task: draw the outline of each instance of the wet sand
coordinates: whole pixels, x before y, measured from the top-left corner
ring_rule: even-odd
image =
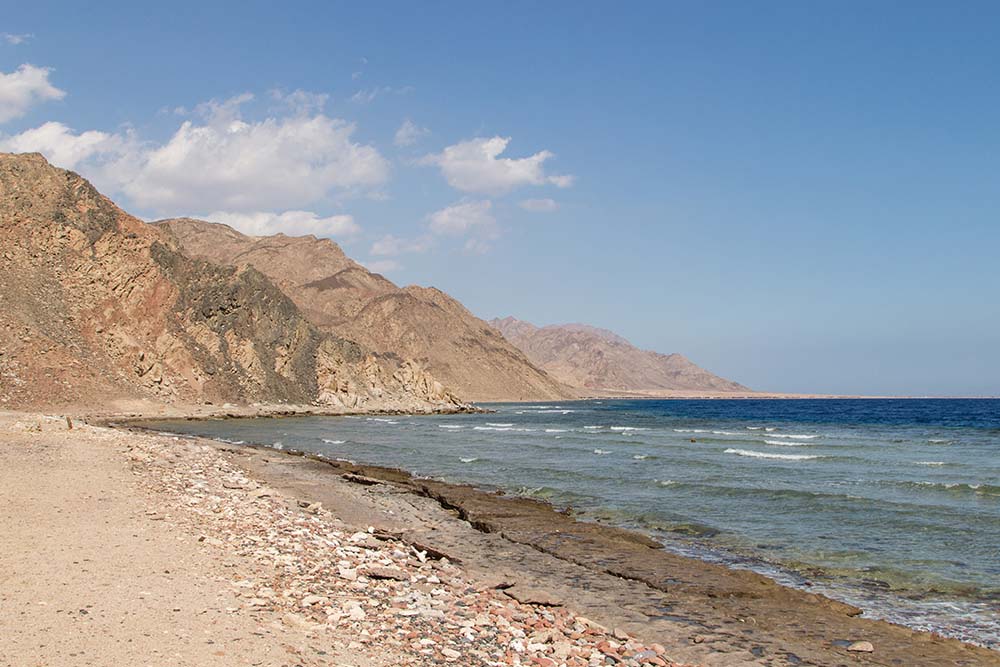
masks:
[[[565,606],[608,627],[623,628],[641,640],[667,645],[671,659],[707,665],[1000,665],[1000,653],[931,634],[857,616],[861,610],[819,595],[782,586],[763,576],[673,554],[643,534],[578,520],[536,500],[502,496],[466,486],[415,478],[402,470],[327,460],[303,453],[215,443],[216,447],[257,478],[292,495],[321,503],[346,521],[362,522],[455,559],[472,575],[511,592]],[[870,642],[873,652],[847,650],[855,642]]]

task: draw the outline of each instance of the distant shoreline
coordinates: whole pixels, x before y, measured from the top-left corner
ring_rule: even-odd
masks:
[[[827,394],[801,394],[770,392],[748,393],[734,393],[675,392],[667,394],[595,394],[562,401],[639,400],[1000,400],[1000,396],[950,396],[888,395],[849,395]],[[505,400],[481,401],[485,404],[529,403],[561,402],[553,400],[519,399]]]

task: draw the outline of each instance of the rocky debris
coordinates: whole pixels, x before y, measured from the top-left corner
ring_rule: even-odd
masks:
[[[433,665],[442,662],[473,666],[537,665],[551,667],[592,667],[615,664],[631,667],[672,664],[661,645],[644,645],[621,631],[612,632],[564,607],[556,607],[548,593],[530,588],[498,590],[472,580],[447,556],[429,557],[427,551],[376,529],[352,530],[318,503],[294,502],[258,493],[259,485],[214,447],[195,440],[131,434],[126,454],[138,479],[163,505],[151,511],[192,534],[205,549],[225,550],[251,565],[234,569],[230,585],[243,603],[231,613],[249,614],[304,630],[313,635],[335,637],[351,650],[381,655],[392,653],[405,657],[400,664]]]
[[[871,653],[874,652],[874,648],[873,644],[867,641],[857,641],[847,646],[847,650],[851,652]]]

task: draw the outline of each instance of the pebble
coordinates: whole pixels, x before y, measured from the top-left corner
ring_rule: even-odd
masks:
[[[368,529],[350,531],[318,501],[288,502],[276,492],[261,485],[211,447],[156,436],[130,435],[130,464],[165,505],[147,513],[148,520],[169,516],[172,522],[189,526],[199,543],[226,550],[254,565],[253,571],[235,570],[231,588],[242,600],[241,608],[226,608],[231,613],[250,613],[309,632],[338,631],[350,650],[393,653],[406,658],[402,664],[423,665],[448,661],[471,667],[583,667],[609,665],[670,667],[663,645],[644,645],[620,628],[612,631],[592,619],[575,615],[546,590],[522,584],[502,590],[481,580],[470,580],[452,555],[444,558],[430,546],[409,544],[399,536]]]
[[[853,652],[859,652],[870,653],[874,652],[874,648],[873,644],[867,641],[857,641],[848,646],[846,650]]]

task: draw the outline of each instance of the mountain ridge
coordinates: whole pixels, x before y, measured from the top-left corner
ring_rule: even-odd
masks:
[[[224,224],[185,218],[160,220],[153,224],[167,230],[187,254],[230,266],[250,265],[267,275],[288,295],[313,324],[322,330],[355,340],[379,352],[413,358],[461,398],[476,401],[506,400],[546,400],[575,398],[576,394],[531,363],[527,356],[490,326],[441,289],[412,285],[400,287],[380,274],[372,272],[346,255],[334,241],[313,237],[247,236]]]
[[[665,354],[636,347],[623,337],[609,330],[580,323],[539,326],[510,316],[489,320],[491,324],[541,368],[565,384],[589,392],[653,395],[675,392],[733,393],[746,394],[753,391],[738,383],[720,377],[698,366],[679,353]]]

